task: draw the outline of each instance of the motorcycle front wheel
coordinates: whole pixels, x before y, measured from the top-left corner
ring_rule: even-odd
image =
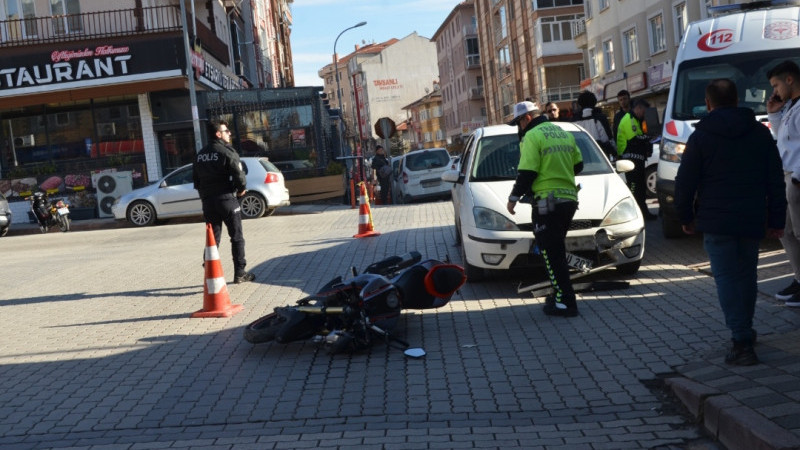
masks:
[[[70,220],[68,215],[59,215],[58,217],[58,221],[59,227],[62,232],[66,232],[69,231],[70,227]]]
[[[274,340],[277,333],[283,325],[287,322],[287,318],[276,313],[271,313],[249,324],[244,330],[244,336],[245,340],[253,344],[268,342]]]

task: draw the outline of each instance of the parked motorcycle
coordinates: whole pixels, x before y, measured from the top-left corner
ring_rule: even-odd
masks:
[[[401,256],[393,256],[368,266],[360,276],[353,266],[350,270],[353,276],[345,281],[340,275],[324,285],[317,293],[297,301],[295,306],[276,307],[274,312],[251,323],[244,330],[244,339],[254,344],[273,341],[284,344],[295,341],[311,339],[325,347],[330,354],[366,349],[376,341],[383,341],[388,345],[399,344],[408,356],[424,356],[424,349],[409,349],[409,344],[391,334],[403,309],[421,310],[441,307],[448,303],[451,297],[466,281],[464,269],[460,266],[432,259],[422,260],[420,253],[414,251]]]
[[[61,231],[65,232],[69,231],[70,227],[69,207],[64,201],[60,199],[56,201],[49,199],[46,193],[38,191],[25,199],[30,201],[32,214],[37,218],[41,232],[46,233],[50,227],[58,225]]]

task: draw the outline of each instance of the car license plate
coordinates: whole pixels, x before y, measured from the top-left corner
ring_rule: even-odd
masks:
[[[441,184],[441,180],[428,180],[426,181],[422,181],[421,184],[422,187],[427,188],[439,186]]]
[[[59,215],[64,215],[69,214],[69,209],[65,207],[63,208],[58,208],[57,212],[58,212]]]
[[[589,271],[593,266],[593,262],[585,258],[580,257],[574,254],[567,252],[566,255],[567,263],[569,266],[579,270],[585,272]]]

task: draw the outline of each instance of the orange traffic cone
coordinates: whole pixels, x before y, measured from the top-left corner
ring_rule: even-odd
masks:
[[[193,318],[209,318],[230,317],[237,313],[243,309],[243,305],[231,305],[229,294],[225,280],[222,267],[211,224],[206,224],[207,234],[205,252],[205,275],[203,308],[190,316]]]
[[[360,194],[359,201],[360,205],[359,210],[359,221],[358,234],[354,235],[355,238],[360,238],[380,235],[379,232],[374,231],[373,222],[365,185],[362,181],[360,184]]]

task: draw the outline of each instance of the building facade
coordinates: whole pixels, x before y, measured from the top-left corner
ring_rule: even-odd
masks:
[[[380,43],[374,43],[356,47],[354,51],[339,59],[337,55],[333,55],[333,62],[325,66],[317,72],[323,80],[323,91],[330,103],[331,108],[341,108],[340,114],[344,122],[344,140],[347,147],[354,149],[360,140],[358,129],[356,123],[355,93],[349,71],[351,60],[356,67],[361,62],[377,56],[387,47],[396,43],[397,39],[393,39]],[[338,69],[339,79],[337,87],[336,73]]]
[[[374,126],[381,118],[387,118],[397,124],[406,119],[403,107],[429,93],[434,83],[438,83],[439,77],[435,44],[430,39],[420,36],[415,32],[382,49],[377,55],[364,60],[352,59],[348,62],[348,72],[354,91],[354,103],[356,111],[356,127],[362,147],[372,142],[378,137]]]
[[[115,0],[108,2],[93,0],[7,0],[0,5],[0,186],[12,202],[39,188],[63,195],[75,206],[96,201],[91,175],[101,172],[130,171],[135,188],[191,161],[206,133],[200,124],[200,114],[193,114],[192,92],[238,90],[251,87],[252,80],[244,76],[247,64],[237,65],[234,50],[246,35],[236,30],[247,30],[252,20],[237,7],[243,2],[214,0],[187,5],[184,16],[178,0]]]
[[[475,0],[475,13],[477,22],[488,124],[505,123],[512,118],[513,104],[526,99],[543,104],[549,101],[557,102],[561,110],[569,111],[571,103],[580,92],[580,83],[584,76],[583,55],[575,44],[572,34],[573,24],[582,20],[584,15],[583,0]]]
[[[487,121],[484,99],[484,83],[478,39],[478,29],[475,11],[474,0],[467,0],[456,6],[435,33],[432,39],[436,44],[441,91],[443,100],[443,114],[445,135],[448,143],[461,142],[475,129],[485,125]]]
[[[594,92],[609,116],[619,107],[615,96],[623,89],[629,91],[632,97],[642,97],[648,99],[653,107],[657,108],[661,118],[665,107],[678,47],[688,23],[708,17],[708,7],[734,2],[702,0],[657,0],[633,1],[585,0],[585,21],[576,24],[574,32],[576,43],[585,53],[586,77],[581,83],[581,87]]]
[[[434,84],[431,92],[403,108],[408,113],[408,119],[404,122],[412,131],[408,135],[410,150],[430,148],[446,148],[448,143],[446,133],[441,89],[438,84]]]

